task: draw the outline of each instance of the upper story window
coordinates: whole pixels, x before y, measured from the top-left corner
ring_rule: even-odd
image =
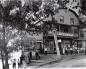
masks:
[[[84,37],[84,32],[80,30],[80,37],[84,38],[82,37]]]
[[[69,33],[68,28],[64,28],[64,32],[66,33]]]
[[[73,2],[76,2],[76,0],[73,0]]]
[[[73,26],[74,22],[74,18],[70,18],[70,24],[72,24]]]
[[[63,23],[64,23],[64,16],[60,15],[60,22]]]
[[[78,29],[74,29],[74,33],[77,34],[78,34]]]
[[[67,30],[70,30],[66,27],[61,27],[60,30],[60,32],[69,33],[69,31]]]

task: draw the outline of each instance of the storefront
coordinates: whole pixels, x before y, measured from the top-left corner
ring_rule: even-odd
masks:
[[[78,39],[78,49],[83,53],[85,53],[86,51],[86,40],[84,39]]]
[[[59,34],[57,38],[58,40],[58,45],[60,52],[60,54],[63,54],[61,55],[65,54],[65,50],[69,50],[72,49],[72,51],[75,47],[77,50],[78,45],[77,47],[78,43],[77,45],[77,40],[75,40],[74,41],[73,36],[69,35],[71,36],[68,36],[69,34],[66,36],[66,33],[64,36],[63,33],[61,37],[61,34],[59,37]],[[56,53],[56,50],[55,41],[53,37],[54,36],[48,36],[47,39],[46,43],[47,42],[48,53]]]

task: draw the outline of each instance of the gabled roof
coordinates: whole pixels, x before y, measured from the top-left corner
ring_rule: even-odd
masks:
[[[67,8],[58,8],[61,9],[67,9],[71,12],[78,18],[79,17],[77,13],[71,9],[70,9],[66,7]]]

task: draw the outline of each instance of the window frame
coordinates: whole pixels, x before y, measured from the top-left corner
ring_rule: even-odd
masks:
[[[60,15],[60,23],[64,23],[64,16]]]
[[[70,24],[73,25],[74,25],[74,18],[70,18]]]

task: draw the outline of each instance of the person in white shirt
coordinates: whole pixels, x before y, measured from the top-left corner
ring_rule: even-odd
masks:
[[[71,47],[70,50],[71,56],[73,53],[73,49]]]
[[[45,50],[45,55],[47,55],[47,47],[45,47],[44,52]]]

